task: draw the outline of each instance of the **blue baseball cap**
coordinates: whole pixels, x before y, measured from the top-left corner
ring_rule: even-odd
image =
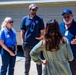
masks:
[[[62,13],[62,15],[67,14],[72,14],[72,11],[69,9],[64,9]]]

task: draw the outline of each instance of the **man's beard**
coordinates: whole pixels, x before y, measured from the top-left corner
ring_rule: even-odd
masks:
[[[33,16],[37,15],[35,14],[37,13],[32,13]]]
[[[71,19],[68,21],[67,22],[64,18],[63,20],[66,25],[72,23],[73,18]]]

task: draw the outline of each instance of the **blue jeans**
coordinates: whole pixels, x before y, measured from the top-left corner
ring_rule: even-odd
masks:
[[[32,48],[31,46],[22,46],[24,52],[25,60],[25,75],[29,75],[30,65],[31,57],[30,56],[30,52]],[[40,65],[36,64],[37,68],[38,75],[42,75],[42,65]]]
[[[14,75],[14,66],[15,66],[16,56],[10,56],[10,54],[6,51],[3,48],[1,52],[1,58],[2,58],[1,75],[6,75],[7,72],[7,68],[8,68],[8,75]],[[9,67],[9,68],[8,68]]]

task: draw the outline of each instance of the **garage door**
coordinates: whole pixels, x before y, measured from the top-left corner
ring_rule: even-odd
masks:
[[[14,28],[17,32],[17,37],[18,45],[21,45],[20,31],[20,24],[22,17],[28,14],[28,6],[30,5],[17,5],[13,6],[15,5],[12,5],[8,6],[1,6],[0,9],[0,26],[5,17],[9,16],[13,18],[14,20]],[[45,24],[49,19],[54,19],[54,18],[58,20],[59,24],[62,20],[62,18],[61,14],[63,10],[63,9],[68,8],[69,8],[73,11],[75,20],[76,20],[76,11],[75,10],[76,6],[74,5],[64,5],[66,6],[62,5],[55,5],[51,6],[51,4],[47,5],[49,4],[41,4],[43,5],[38,5],[39,9],[38,8],[37,14],[43,18]]]

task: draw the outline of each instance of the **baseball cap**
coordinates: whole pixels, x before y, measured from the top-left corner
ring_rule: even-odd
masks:
[[[69,9],[64,9],[62,13],[62,15],[67,14],[72,14],[72,11]]]
[[[37,8],[38,9],[37,5],[35,4],[31,4],[30,6],[29,4],[29,9],[32,9]]]

